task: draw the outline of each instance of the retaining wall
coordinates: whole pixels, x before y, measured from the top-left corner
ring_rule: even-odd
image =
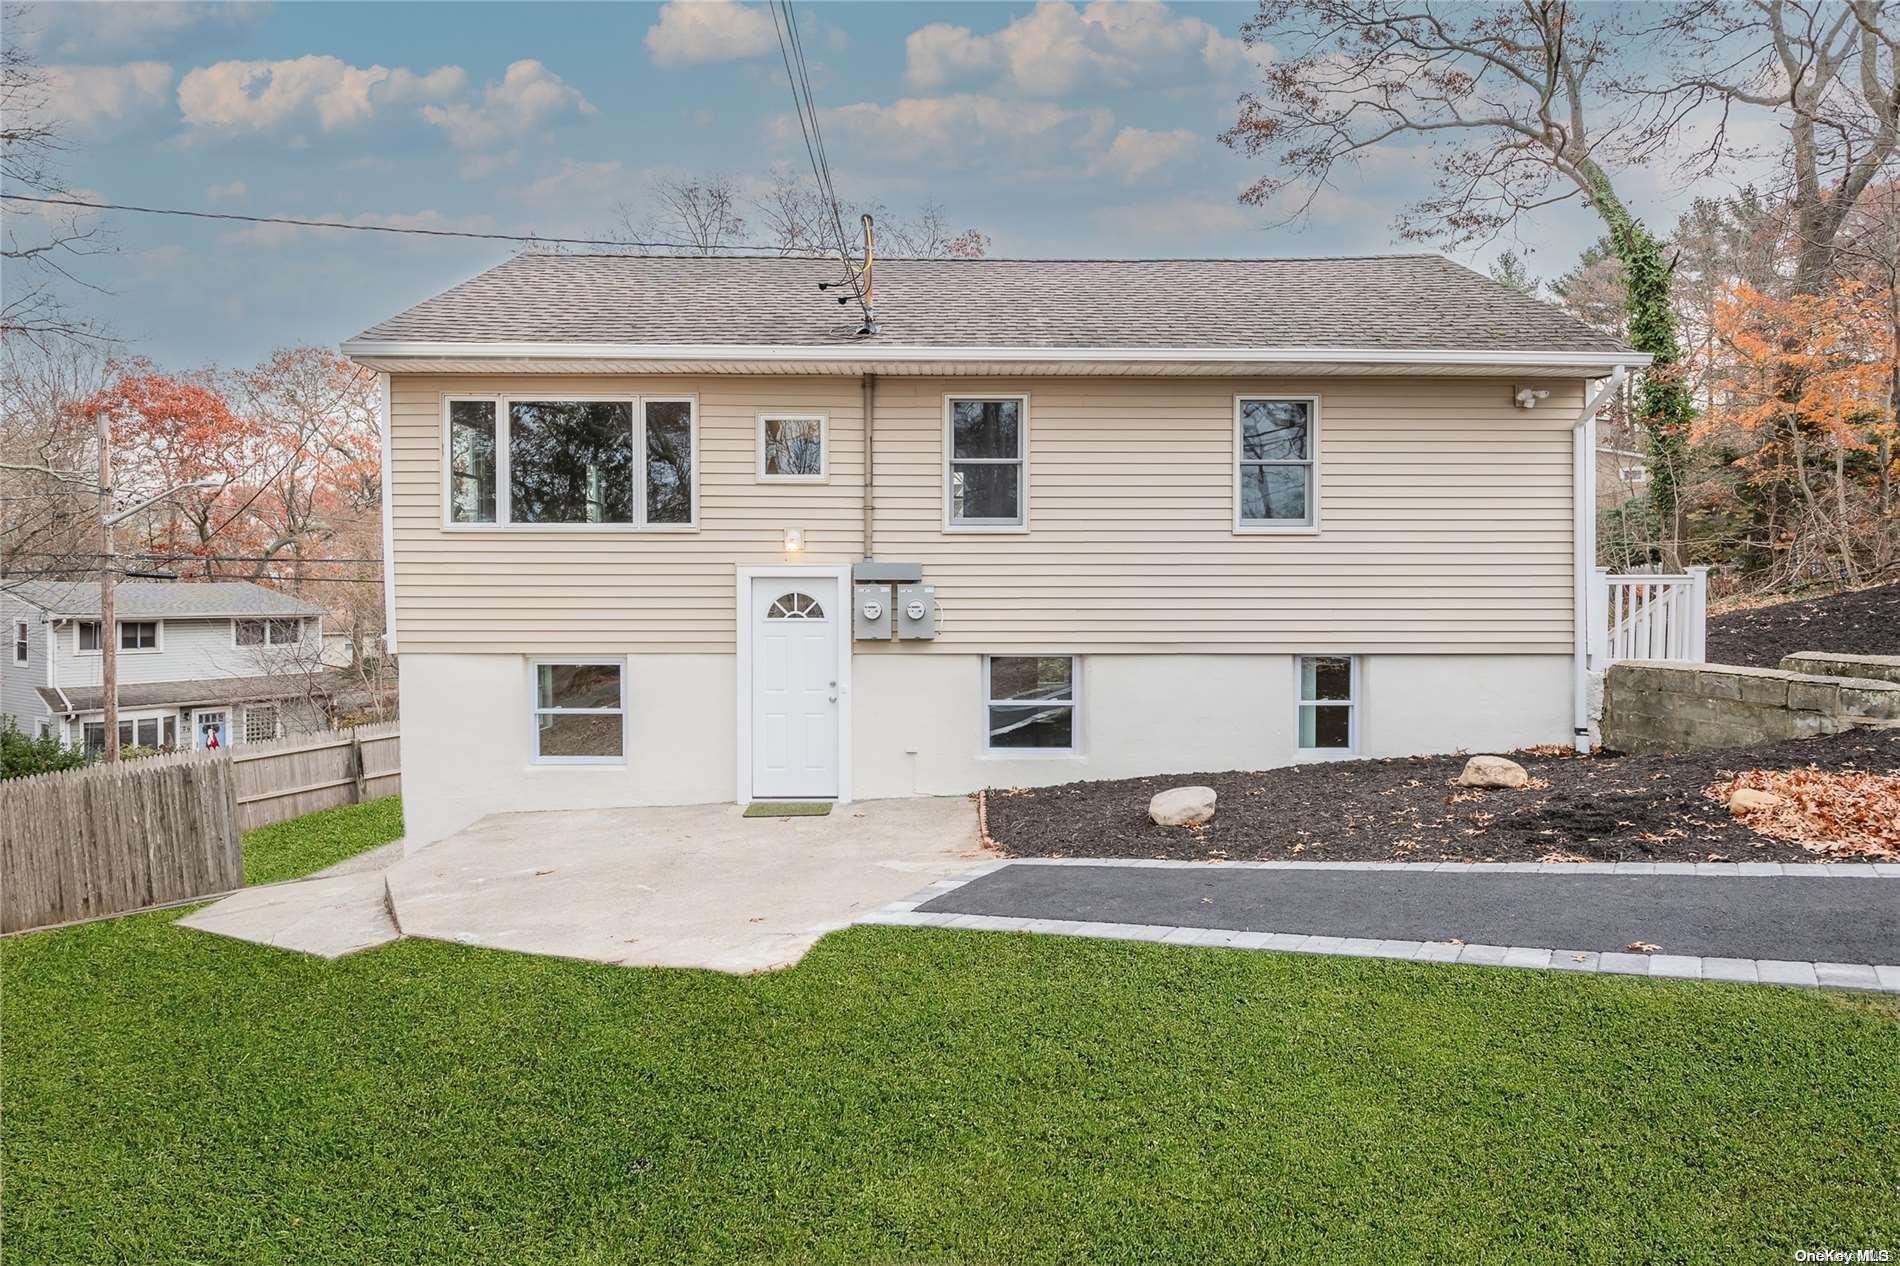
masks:
[[[1900,656],[1880,656],[1854,655],[1818,652],[1803,652],[1784,657],[1779,664],[1780,670],[1812,675],[1819,675],[1843,678],[1869,679],[1900,684]]]
[[[1747,746],[1837,733],[1858,725],[1900,722],[1900,684],[1861,677],[1818,675],[1784,670],[1658,661],[1627,661],[1612,665],[1606,675],[1602,738],[1604,747],[1633,754]]]

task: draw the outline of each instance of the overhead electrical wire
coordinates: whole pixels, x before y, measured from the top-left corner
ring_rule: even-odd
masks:
[[[188,218],[310,228],[536,244],[679,250],[697,253],[704,249],[758,252],[771,255],[784,255],[789,251],[813,254],[812,248],[741,243],[722,244],[706,248],[683,242],[571,238],[351,223],[283,217],[255,216],[231,213],[42,197],[5,193],[0,195],[5,201]]]
[[[874,323],[874,316],[866,300],[851,262],[849,244],[844,229],[836,191],[831,179],[830,168],[794,13],[789,0],[772,0],[769,4],[805,146],[820,196],[824,198],[831,222],[837,237],[837,250],[849,284],[861,310],[867,327]]]

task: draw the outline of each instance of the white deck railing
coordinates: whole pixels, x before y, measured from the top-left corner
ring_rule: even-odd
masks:
[[[1705,661],[1707,567],[1692,567],[1680,575],[1642,574],[1613,574],[1600,568],[1593,572],[1593,591],[1590,604],[1590,659],[1592,668],[1601,669],[1618,660],[1671,660],[1700,663]]]

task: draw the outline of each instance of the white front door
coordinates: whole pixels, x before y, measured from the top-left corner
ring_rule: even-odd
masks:
[[[776,577],[754,579],[751,597],[752,797],[829,799],[839,792],[839,640],[845,613],[837,599],[837,581],[827,577]]]
[[[229,736],[226,710],[200,710],[194,713],[194,746],[201,750],[214,750],[228,746]]]

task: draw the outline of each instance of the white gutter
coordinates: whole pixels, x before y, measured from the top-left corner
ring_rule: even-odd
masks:
[[[381,452],[380,457],[380,482],[383,594],[385,610],[385,652],[393,656],[398,650],[396,615],[395,560],[393,540],[391,417],[391,385],[389,373],[381,372],[378,376],[378,408]]]
[[[745,360],[797,365],[845,360],[864,363],[967,361],[1077,363],[1109,362],[1158,364],[1222,362],[1236,364],[1324,363],[1438,366],[1526,366],[1583,369],[1648,365],[1651,356],[1635,352],[1515,351],[1446,349],[1330,348],[982,347],[842,343],[804,346],[780,344],[674,344],[538,342],[457,342],[355,339],[340,345],[347,357],[412,358],[722,361]]]
[[[1596,415],[1604,400],[1619,390],[1627,377],[1627,366],[1618,363],[1609,378],[1592,385],[1575,425],[1575,448],[1573,478],[1573,506],[1574,744],[1580,755],[1590,751],[1590,601],[1596,556],[1596,494],[1595,483]]]

